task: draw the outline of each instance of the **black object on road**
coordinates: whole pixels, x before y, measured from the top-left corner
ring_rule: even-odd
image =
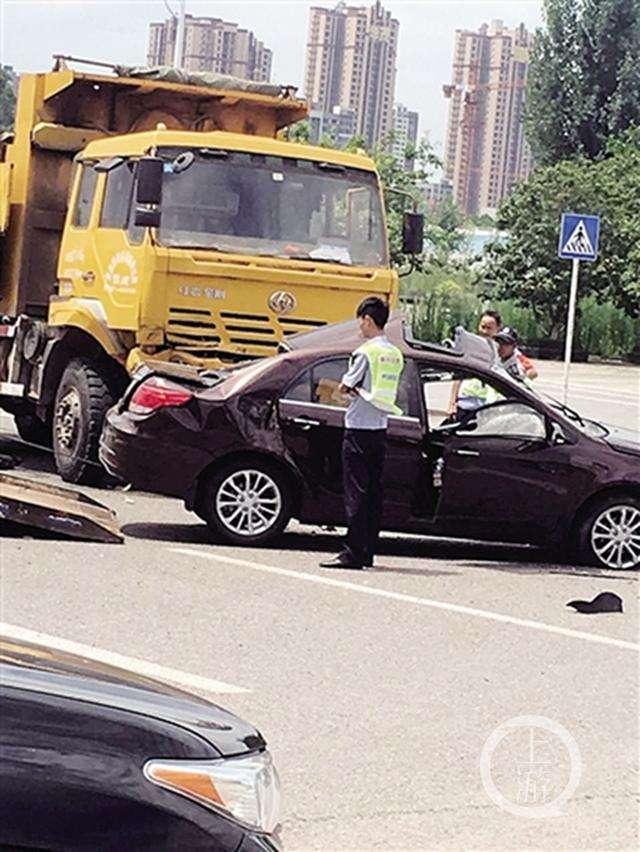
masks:
[[[223,709],[199,697],[123,669],[40,645],[0,636],[0,812],[0,848],[122,852],[128,850],[210,850],[218,852],[276,852],[280,847],[273,831],[279,815],[279,783],[263,738],[255,728]]]
[[[618,595],[612,592],[600,592],[592,601],[578,600],[574,600],[567,603],[567,607],[572,607],[578,612],[584,614],[592,614],[614,612],[623,612],[623,601]]]

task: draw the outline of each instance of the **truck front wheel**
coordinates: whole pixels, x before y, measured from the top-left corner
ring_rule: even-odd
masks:
[[[65,481],[80,484],[97,484],[105,474],[98,460],[99,441],[105,414],[115,401],[106,377],[94,361],[79,358],[71,361],[65,369],[56,394],[53,417],[53,446],[57,470]]]

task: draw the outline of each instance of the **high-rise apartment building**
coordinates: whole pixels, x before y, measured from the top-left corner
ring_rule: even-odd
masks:
[[[310,133],[310,139],[314,142],[321,142],[324,137],[329,137],[334,145],[343,149],[356,135],[356,115],[354,110],[337,106],[330,113],[314,110],[309,113]]]
[[[372,7],[351,7],[342,2],[332,9],[313,6],[310,11],[306,56],[304,90],[313,112],[331,116],[336,108],[354,113],[356,118],[356,135],[362,135],[370,147],[386,136],[392,128],[399,24],[378,0]]]
[[[453,193],[453,188],[451,184],[445,180],[436,182],[426,183],[423,188],[424,198],[428,208],[432,210],[444,201],[452,199]]]
[[[393,138],[392,151],[397,162],[410,171],[414,170],[415,158],[411,156],[407,157],[407,148],[415,148],[417,142],[419,117],[417,112],[410,110],[400,103],[396,103],[393,110]]]
[[[248,30],[241,28],[236,24],[215,18],[186,15],[184,30],[183,68],[192,71],[209,71],[261,82],[269,82],[271,73],[272,52]],[[150,23],[147,63],[151,65],[172,64],[176,39],[177,19],[173,17],[162,23]]]
[[[533,38],[522,24],[515,29],[506,29],[501,21],[493,21],[491,26],[483,25],[478,32],[456,29],[452,77],[452,82],[444,87],[444,93],[450,100],[445,152],[445,177],[453,186],[453,197],[462,211],[468,214],[493,214],[503,199],[510,194],[515,182],[527,177],[532,167],[532,157],[523,132],[523,112],[529,56]]]

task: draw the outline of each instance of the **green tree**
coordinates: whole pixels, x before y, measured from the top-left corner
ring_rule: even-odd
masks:
[[[483,271],[485,294],[493,298],[514,299],[518,305],[531,307],[537,320],[540,337],[559,339],[565,324],[571,263],[556,256],[561,212],[568,210],[600,214],[601,218],[600,255],[597,262],[581,264],[580,297],[592,295],[600,302],[609,301],[633,317],[640,316],[640,160],[640,128],[634,128],[610,142],[602,159],[595,162],[582,157],[537,169],[526,183],[520,184],[499,211],[497,225],[511,235],[506,242],[489,246]]]
[[[462,229],[464,225],[464,218],[459,209],[452,199],[445,198],[439,202],[431,209],[426,212],[425,221],[425,238],[428,244],[432,265],[445,266],[449,264],[449,256],[452,251],[458,250],[464,241],[464,235]]]
[[[525,130],[537,162],[544,165],[580,155],[593,159],[603,152],[610,137],[619,135],[630,126],[640,123],[640,0],[544,0],[546,28],[536,33],[528,80],[525,113]]]
[[[310,123],[308,119],[303,119],[288,127],[286,131],[286,137],[288,141],[301,144],[309,144],[310,140]]]
[[[6,69],[0,67],[0,131],[8,131],[12,129],[14,123],[16,98],[13,88],[13,78]]]
[[[400,163],[390,150],[390,137],[384,140],[371,152],[383,185],[391,261],[394,266],[403,266],[408,260],[402,251],[402,223],[404,211],[413,207],[410,199],[414,199],[419,210],[424,208],[423,192],[422,187],[433,171],[441,165],[426,136],[415,148],[414,168],[412,171],[404,169],[404,163]],[[428,240],[439,237],[441,233],[435,228],[430,233],[428,223],[424,233]],[[351,150],[364,148],[362,138],[357,138],[347,147]],[[414,266],[419,269],[425,268],[426,257],[413,258]]]

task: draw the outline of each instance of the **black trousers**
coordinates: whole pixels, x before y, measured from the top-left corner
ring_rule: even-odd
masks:
[[[369,430],[345,429],[342,448],[343,482],[345,506],[348,528],[345,545],[341,557],[350,564],[359,565],[372,565],[379,535],[383,504],[383,492],[382,481],[386,447],[386,430]]]

